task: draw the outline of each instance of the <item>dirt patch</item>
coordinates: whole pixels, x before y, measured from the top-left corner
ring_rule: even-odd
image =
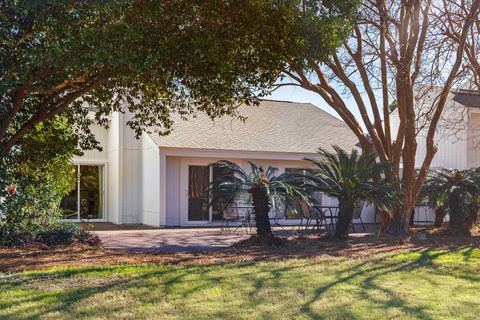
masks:
[[[322,256],[343,256],[359,258],[376,254],[385,254],[432,249],[480,247],[480,239],[478,235],[467,237],[456,237],[439,234],[437,230],[425,228],[415,228],[409,235],[396,237],[384,235],[375,235],[352,236],[348,241],[338,242],[327,236],[314,234],[310,235],[304,235],[294,234],[282,237],[283,246],[275,247],[258,244],[254,238],[243,241],[230,248],[212,252],[198,253],[134,253],[122,251],[107,250],[101,247],[93,248],[86,245],[76,244],[68,246],[47,247],[38,245],[20,249],[0,248],[0,271],[9,272],[28,270],[35,270],[61,266],[65,267],[96,266],[126,264],[171,264],[194,265],[208,265],[243,262]]]

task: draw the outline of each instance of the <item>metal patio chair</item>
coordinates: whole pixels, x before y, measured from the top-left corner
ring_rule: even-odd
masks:
[[[272,199],[272,205],[271,209],[269,213],[269,221],[270,219],[272,225],[274,226],[278,226],[283,228],[281,224],[280,225],[280,221],[285,219],[286,211],[285,199],[282,198]]]
[[[366,231],[361,215],[366,203],[365,201],[361,201],[357,203],[356,202],[353,212],[353,220],[360,220],[361,225],[364,233]],[[353,232],[356,232],[355,227],[353,221],[351,225]]]

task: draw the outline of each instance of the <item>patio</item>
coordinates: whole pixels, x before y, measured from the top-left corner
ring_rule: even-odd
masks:
[[[92,228],[101,238],[106,249],[134,252],[162,253],[199,252],[213,251],[227,248],[241,241],[249,238],[256,231],[253,229],[248,231],[244,228],[232,228],[226,231],[216,227],[206,228],[167,228],[157,229],[141,225],[116,225],[108,223],[91,224]],[[298,227],[275,227],[273,232],[285,235],[296,231]],[[366,233],[372,233],[377,231],[378,225],[366,224]],[[366,234],[362,232],[353,234],[358,236]],[[362,230],[360,226],[357,226],[356,230]]]
[[[125,229],[102,231],[94,231],[101,237],[105,249],[117,250],[121,250],[133,252],[167,252],[171,253],[186,252],[199,252],[212,251],[226,248],[238,242],[249,238],[251,234],[244,232],[223,232],[218,228],[191,228],[153,229],[139,225],[136,229],[125,230]]]

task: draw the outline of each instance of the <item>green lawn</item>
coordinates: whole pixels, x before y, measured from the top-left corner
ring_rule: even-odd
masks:
[[[172,319],[415,319],[478,319],[480,315],[480,250],[471,248],[453,251],[431,251],[424,253],[412,253],[389,256],[373,256],[359,260],[339,257],[318,258],[217,266],[125,266],[59,269],[22,273],[10,278],[0,279],[0,319]]]

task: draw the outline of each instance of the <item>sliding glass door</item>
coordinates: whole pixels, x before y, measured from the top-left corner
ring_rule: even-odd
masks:
[[[208,197],[205,191],[208,185],[209,181],[209,166],[189,166],[188,199],[188,221],[209,221]]]
[[[206,190],[208,186],[209,182],[220,178],[227,174],[230,174],[230,171],[226,169],[221,169],[214,167],[210,167],[206,165],[188,165],[188,222],[203,222],[208,223],[218,221],[220,221],[222,217],[224,204],[220,202],[216,202],[209,206],[209,199]]]
[[[62,200],[60,206],[64,211],[64,219],[81,220],[85,220],[104,219],[104,190],[103,167],[102,165],[75,165],[71,172],[76,178],[75,188],[66,196]]]
[[[224,210],[226,205],[224,202],[220,201],[213,201],[211,211],[212,221],[221,221],[223,213]],[[230,175],[230,177],[233,173],[231,169],[227,168],[212,167],[212,181],[223,178],[226,175]]]

